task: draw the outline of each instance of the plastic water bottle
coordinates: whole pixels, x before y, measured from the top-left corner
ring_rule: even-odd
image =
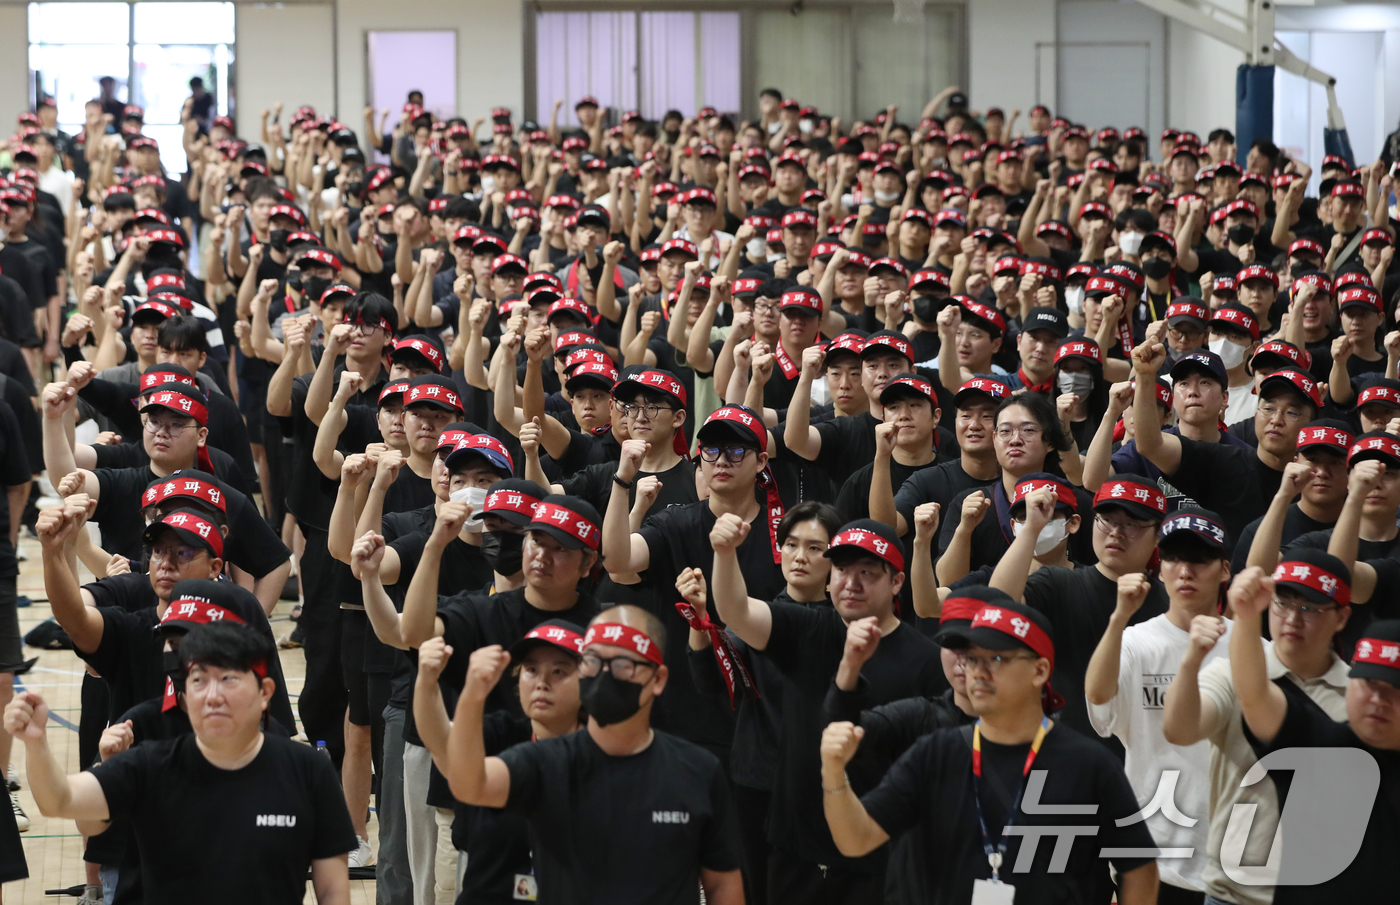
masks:
[[[328,749],[327,744],[324,740],[317,740],[316,747],[318,753],[329,758],[331,755]]]

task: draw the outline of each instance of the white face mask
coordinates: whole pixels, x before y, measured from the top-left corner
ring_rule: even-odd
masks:
[[[1135,256],[1139,254],[1144,235],[1136,232],[1125,232],[1120,235],[1118,243],[1120,250],[1126,255]]]
[[[1049,521],[1038,535],[1034,549],[1034,556],[1043,556],[1054,550],[1067,536],[1067,518],[1061,517]],[[1013,534],[1019,536],[1024,527],[1025,522],[1013,520]]]
[[[1078,315],[1082,314],[1083,310],[1086,291],[1084,287],[1069,287],[1065,289],[1065,299],[1070,311]]]
[[[483,522],[479,516],[487,494],[486,488],[471,487],[459,489],[450,493],[449,497],[452,502],[466,502],[471,506],[472,516],[463,524],[466,530],[473,533],[479,533],[483,531]]]
[[[746,250],[750,259],[755,260],[766,260],[766,240],[762,237],[756,237],[748,242],[746,246]]]
[[[1082,372],[1070,372],[1066,371],[1059,374],[1057,380],[1057,385],[1060,393],[1072,393],[1081,399],[1087,398],[1093,388],[1093,375]]]
[[[1208,341],[1208,349],[1220,357],[1226,369],[1231,370],[1242,364],[1245,358],[1246,347],[1241,346],[1223,337]]]
[[[902,195],[898,192],[888,192],[877,190],[874,193],[876,200],[882,203],[892,203],[898,200]]]
[[[484,197],[493,193],[496,187],[494,176],[489,174],[483,174],[480,181]]]
[[[815,124],[813,120],[809,119],[801,119],[799,122],[799,129],[804,134],[811,134],[814,130]]]

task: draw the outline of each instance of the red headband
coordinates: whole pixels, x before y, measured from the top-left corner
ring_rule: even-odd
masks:
[[[397,381],[386,385],[379,395],[378,402],[381,406],[387,397],[395,395],[401,395],[408,390],[408,381]]]
[[[540,640],[580,654],[584,646],[583,636],[559,626],[541,625],[529,631],[521,640]]]
[[[207,409],[202,403],[190,396],[178,391],[163,391],[152,395],[147,402],[147,406],[154,405],[164,407],[176,412],[192,416],[201,427],[207,424]]]
[[[1372,386],[1362,391],[1357,402],[1358,407],[1373,401],[1380,400],[1388,401],[1400,405],[1400,392],[1384,386]]]
[[[445,448],[451,450],[455,449],[456,445],[470,435],[469,431],[457,429],[443,431],[435,447],[435,451],[439,451]]]
[[[443,355],[435,346],[416,338],[399,340],[393,351],[396,353],[406,349],[416,352],[433,364],[436,369],[441,373],[443,362]]]
[[[759,418],[744,409],[733,406],[724,406],[711,414],[705,421],[705,426],[715,422],[724,421],[739,424],[751,431],[756,438],[760,452],[766,452],[767,430]]]
[[[1272,576],[1276,583],[1296,584],[1319,592],[1331,599],[1340,606],[1349,606],[1351,599],[1349,584],[1338,576],[1314,564],[1296,561],[1285,561],[1279,563]]]
[[[246,624],[245,620],[233,612],[201,598],[179,598],[171,601],[160,621],[161,626],[171,622],[187,622],[203,624],[225,621],[237,624]]]
[[[583,645],[585,649],[595,644],[605,644],[624,648],[635,652],[658,666],[663,665],[662,652],[652,639],[638,629],[615,623],[596,623],[589,627],[583,639]]]
[[[437,384],[424,384],[417,386],[410,387],[405,394],[404,405],[407,407],[417,402],[425,402],[445,403],[450,407],[460,412],[464,410],[457,394],[452,390]]]
[[[1061,482],[1045,480],[1027,479],[1015,485],[1011,502],[1012,507],[1025,499],[1030,493],[1040,489],[1049,488],[1054,491],[1057,501],[1057,505],[1061,504],[1067,506],[1073,511],[1077,511],[1078,499],[1071,486]]]
[[[200,387],[194,377],[189,377],[168,371],[159,371],[141,375],[140,382],[140,390],[142,394],[170,383],[178,383],[195,388]]]
[[[493,491],[488,495],[484,503],[482,511],[483,515],[495,512],[510,511],[533,518],[540,500],[520,491],[508,490]]]
[[[1308,446],[1319,445],[1325,445],[1340,450],[1345,454],[1354,441],[1353,437],[1349,432],[1338,429],[1322,427],[1300,429],[1298,436],[1297,446],[1299,450]]]
[[[1054,644],[1046,633],[1033,621],[1012,610],[1007,610],[997,606],[984,605],[974,618],[971,628],[975,629],[986,627],[1010,636],[1026,644],[1038,655],[1047,659],[1053,670],[1055,659]]]
[[[1368,437],[1353,444],[1348,453],[1348,465],[1350,466],[1357,455],[1364,452],[1379,451],[1386,455],[1400,461],[1400,441],[1391,436]]]
[[[952,620],[973,620],[985,605],[986,601],[969,597],[950,597],[942,602],[939,619],[940,624]]]
[[[197,479],[176,477],[163,483],[149,487],[143,495],[141,506],[145,508],[173,497],[186,497],[198,499],[209,503],[222,511],[227,511],[225,496],[218,487]]]
[[[1400,646],[1400,642],[1385,639],[1363,638],[1358,640],[1352,663],[1366,663],[1400,669]]]
[[[1162,491],[1155,486],[1142,484],[1134,481],[1110,480],[1103,484],[1094,498],[1095,507],[1102,503],[1119,501],[1139,503],[1164,514],[1166,510],[1165,496]]]
[[[582,542],[590,549],[596,550],[600,547],[601,536],[598,526],[586,518],[566,507],[553,503],[541,501],[535,508],[532,520],[527,529],[539,526],[547,526],[561,530]]]
[[[159,524],[197,534],[208,542],[216,558],[221,557],[224,546],[222,535],[215,525],[189,512],[175,512],[163,518]]]
[[[830,541],[829,550],[834,550],[840,547],[855,547],[866,551],[887,562],[900,572],[904,572],[905,560],[898,546],[875,533],[867,530],[856,528],[840,532]]]

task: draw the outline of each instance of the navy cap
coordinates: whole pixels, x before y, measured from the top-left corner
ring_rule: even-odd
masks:
[[[1219,381],[1222,387],[1229,387],[1229,380],[1227,371],[1219,355],[1207,349],[1196,349],[1182,356],[1172,367],[1169,373],[1173,381],[1178,381],[1192,372],[1203,373]]]

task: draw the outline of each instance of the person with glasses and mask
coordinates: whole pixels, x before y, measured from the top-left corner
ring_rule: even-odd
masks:
[[[859,684],[869,705],[940,694],[947,686],[937,646],[902,621],[895,608],[907,574],[904,546],[889,526],[866,519],[847,523],[832,539],[824,556],[831,561],[831,607],[812,607],[759,596],[738,555],[738,547],[760,530],[727,513],[716,522],[709,539],[714,551],[711,589],[718,618],[753,650],[761,651],[785,678],[776,780],[769,815],[769,901],[875,901],[883,890],[888,850],[874,846],[859,859],[841,854],[821,816],[819,745],[824,703],[833,681],[848,691]],[[862,789],[874,786],[878,773],[856,769],[855,783]]]
[[[1046,472],[1057,466],[1059,454],[1071,447],[1052,403],[1037,393],[1020,393],[1002,399],[996,410],[993,432],[993,441],[1001,479],[988,487],[974,487],[957,494],[948,504],[940,523],[939,552],[947,550],[959,528],[960,519],[950,514],[963,512],[964,505],[974,493],[990,497],[989,511],[972,529],[965,568],[960,565],[956,578],[987,565],[995,566],[1017,536],[1012,524],[1011,505],[1017,484],[1029,474]],[[1093,562],[1093,548],[1087,540],[1075,535],[1070,541],[1070,558],[1078,562]],[[1080,511],[1089,511],[1092,497],[1086,492],[1076,488]]]
[[[884,887],[890,900],[950,905],[969,902],[1109,902],[1116,893],[1120,905],[1146,905],[1157,902],[1157,864],[1142,853],[1153,849],[1153,838],[1143,823],[1130,818],[1140,807],[1120,764],[1107,752],[1050,716],[1065,702],[1050,685],[1058,675],[1062,632],[1043,614],[992,588],[969,622],[953,621],[936,639],[959,656],[975,724],[938,728],[918,739],[873,788],[860,794],[858,774],[866,730],[844,721],[828,724],[820,741],[821,805],[836,846],[848,858],[876,851],[892,838],[918,851],[922,857],[893,861]],[[1037,780],[1053,791],[1056,806],[1032,808],[1028,782]],[[1054,860],[1047,859],[1039,831],[1071,830],[1086,840],[1060,834]],[[1117,849],[1108,859],[1100,855],[1103,849]]]
[[[1282,804],[1271,776],[1247,784],[1242,781],[1259,760],[1245,731],[1242,702],[1250,689],[1238,689],[1231,671],[1238,640],[1256,638],[1266,613],[1271,641],[1264,642],[1263,659],[1268,681],[1289,696],[1305,697],[1332,721],[1345,721],[1348,665],[1335,651],[1336,638],[1351,616],[1351,575],[1340,560],[1322,551],[1295,548],[1284,555],[1272,574],[1272,593],[1263,607],[1242,599],[1241,589],[1262,587],[1267,573],[1253,566],[1234,579],[1229,596],[1231,603],[1243,602],[1236,610],[1225,652],[1203,667],[1206,656],[1216,649],[1228,625],[1214,613],[1194,616],[1188,645],[1165,697],[1162,724],[1164,739],[1172,745],[1185,746],[1210,741],[1211,800],[1207,857],[1202,877],[1209,902],[1231,905],[1269,905],[1276,899],[1273,885],[1241,882],[1224,872],[1221,854],[1231,816],[1238,804],[1255,808],[1248,838],[1233,842],[1242,865],[1265,865],[1276,831]]]
[[[1125,575],[1141,574],[1148,585],[1143,601],[1128,624],[1143,622],[1166,611],[1169,598],[1161,582],[1146,572],[1158,551],[1158,533],[1166,515],[1166,496],[1154,483],[1141,475],[1123,474],[1107,479],[1092,499],[1092,527],[1087,532],[1097,561],[1068,568],[1049,566],[1031,570],[1035,547],[1045,529],[1057,515],[1055,494],[1041,489],[1026,498],[1025,524],[995,568],[990,584],[1047,616],[1061,641],[1052,679],[1067,701],[1060,721],[1092,738],[1097,737],[1088,717],[1084,687],[1086,671],[1098,640],[1102,637],[1117,606],[1119,581]],[[1106,739],[1105,745],[1120,754],[1122,748],[1114,739]]]
[[[472,653],[448,743],[448,779],[454,797],[470,805],[501,809],[529,820],[538,901],[632,901],[678,905],[695,902],[701,888],[708,903],[739,905],[744,901],[737,837],[728,779],[715,755],[653,726],[653,709],[671,687],[665,658],[666,629],[653,614],[634,606],[617,606],[596,615],[584,636],[578,671],[579,696],[589,723],[580,731],[515,746],[497,756],[486,756],[484,725],[487,702],[512,661],[502,645],[487,645]]]
[[[1226,443],[1201,441],[1162,430],[1154,379],[1166,360],[1166,348],[1160,343],[1144,343],[1133,350],[1132,361],[1136,377],[1132,408],[1134,420],[1136,449],[1177,492],[1222,515],[1232,536],[1238,537],[1245,524],[1262,514],[1267,508],[1260,490],[1261,480],[1259,472],[1261,454],[1251,455],[1249,451]],[[1291,424],[1293,449],[1288,452],[1288,460],[1296,449],[1297,429],[1315,417],[1313,408],[1285,406],[1282,410],[1270,407],[1279,431]],[[1221,383],[1218,358],[1208,353],[1192,353]],[[1297,379],[1312,382],[1298,373]],[[1261,401],[1261,412],[1267,404]]]

